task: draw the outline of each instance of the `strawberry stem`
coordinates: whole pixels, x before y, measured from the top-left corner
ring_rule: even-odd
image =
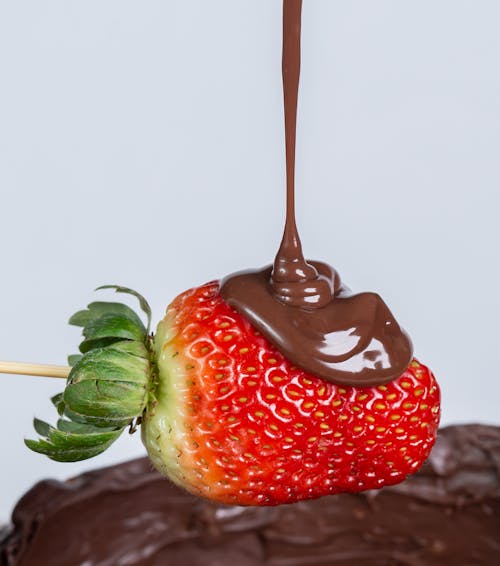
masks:
[[[77,461],[93,457],[105,451],[122,433],[128,426],[131,434],[135,432],[142,420],[142,415],[152,395],[156,374],[152,342],[149,332],[151,321],[151,310],[146,300],[138,293],[125,287],[113,285],[101,287],[130,294],[138,299],[141,308],[147,317],[147,328],[137,313],[125,304],[112,302],[93,302],[84,310],[78,312],[71,317],[70,324],[82,327],[83,340],[79,347],[81,354],[69,356],[71,368],[66,368],[65,374],[68,378],[64,392],[54,397],[53,402],[61,418],[55,427],[36,419],[34,423],[35,430],[41,438],[37,440],[25,440],[26,446],[57,461]]]

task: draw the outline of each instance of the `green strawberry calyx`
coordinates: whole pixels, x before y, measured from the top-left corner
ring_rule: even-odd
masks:
[[[114,285],[106,285],[97,289],[112,289],[119,293],[129,294],[138,299],[140,307],[147,319],[146,325],[135,311],[125,304],[117,302],[93,302],[70,318],[69,323],[82,328],[83,339],[79,346],[80,354],[69,356],[68,361],[72,367],[64,391],[51,399],[60,417],[55,427],[38,419],[34,419],[34,428],[41,438],[37,440],[25,440],[25,444],[33,451],[43,454],[56,461],[73,462],[91,458],[105,451],[122,433],[128,425],[133,432],[147,405],[153,401],[156,378],[156,368],[150,332],[151,322],[151,309],[144,297],[132,289]]]

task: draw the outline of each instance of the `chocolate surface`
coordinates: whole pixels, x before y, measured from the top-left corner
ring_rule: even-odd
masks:
[[[271,266],[259,271],[237,273],[222,281],[220,292],[227,303],[244,316],[281,352],[292,362],[312,374],[340,384],[367,386],[384,384],[400,376],[408,366],[412,358],[413,350],[411,340],[399,325],[382,299],[375,293],[352,294],[348,288],[342,285],[337,274],[326,265],[319,262],[311,262],[315,269],[336,288],[334,300],[322,308],[314,309],[291,307],[273,297],[270,287]]]
[[[300,72],[302,0],[283,0],[283,60],[282,64],[286,139],[286,168],[287,190],[286,220],[283,238],[273,266],[259,271],[239,272],[222,281],[220,291],[223,298],[236,310],[242,314],[290,360],[310,373],[340,384],[362,386],[381,385],[399,377],[409,365],[413,355],[412,343],[381,298],[375,293],[353,294],[341,284],[338,274],[326,264],[305,260],[295,218],[295,170],[296,126]]]
[[[13,528],[5,533],[0,544],[0,566],[186,566],[264,565],[287,566],[323,565],[492,566],[500,564],[500,427],[469,425],[442,429],[430,458],[421,471],[400,485],[358,495],[340,495],[273,508],[247,508],[216,505],[196,498],[174,486],[152,469],[146,458],[85,474],[67,482],[41,481],[21,499],[13,513]]]

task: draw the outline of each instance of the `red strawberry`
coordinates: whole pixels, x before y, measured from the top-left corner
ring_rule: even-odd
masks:
[[[228,306],[218,294],[218,284],[214,282],[181,294],[171,305],[158,328],[155,344],[159,374],[154,399],[146,411],[143,422],[143,440],[156,467],[178,484],[199,495],[226,503],[250,505],[273,505],[342,492],[356,492],[398,483],[421,466],[433,445],[439,420],[439,389],[431,372],[415,360],[400,378],[384,386],[365,388],[338,386],[315,377],[292,365],[240,315]]]
[[[218,284],[214,282],[181,294],[169,307],[165,318],[159,325],[153,344],[149,331],[150,310],[145,299],[131,290],[119,287],[117,291],[135,294],[148,318],[147,327],[130,308],[120,303],[93,303],[72,317],[71,323],[83,327],[82,356],[71,357],[74,364],[64,393],[53,398],[61,416],[56,427],[35,419],[35,428],[42,438],[38,441],[26,440],[29,447],[59,461],[77,461],[94,456],[105,450],[129,424],[142,422],[142,439],[155,466],[176,483],[201,496],[227,503],[249,505],[273,505],[342,492],[356,492],[401,482],[423,464],[434,442],[439,419],[439,389],[431,372],[415,360],[400,378],[384,386],[362,388],[338,386],[311,375],[289,363],[250,323],[225,303],[218,293]]]

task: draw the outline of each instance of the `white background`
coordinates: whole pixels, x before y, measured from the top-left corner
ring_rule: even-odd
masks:
[[[281,9],[280,0],[7,1],[0,2],[0,359],[63,363],[79,342],[79,331],[66,325],[69,315],[97,297],[91,290],[104,282],[136,287],[150,299],[157,321],[168,303],[179,291],[242,268],[270,263],[281,237],[284,209],[284,155],[280,73]],[[443,388],[443,423],[479,421],[500,424],[498,354],[499,295],[500,76],[500,3],[495,0],[348,0],[305,0],[303,58],[298,150],[299,223],[306,255],[334,263],[352,289],[379,291],[414,339],[417,355],[433,368]],[[32,436],[31,417],[56,419],[48,398],[63,388],[61,381],[39,378],[0,376],[1,448],[0,519],[5,520],[14,501],[39,477],[62,477],[144,453],[138,437],[125,437],[98,459],[73,465],[54,463],[23,448],[23,437]]]

